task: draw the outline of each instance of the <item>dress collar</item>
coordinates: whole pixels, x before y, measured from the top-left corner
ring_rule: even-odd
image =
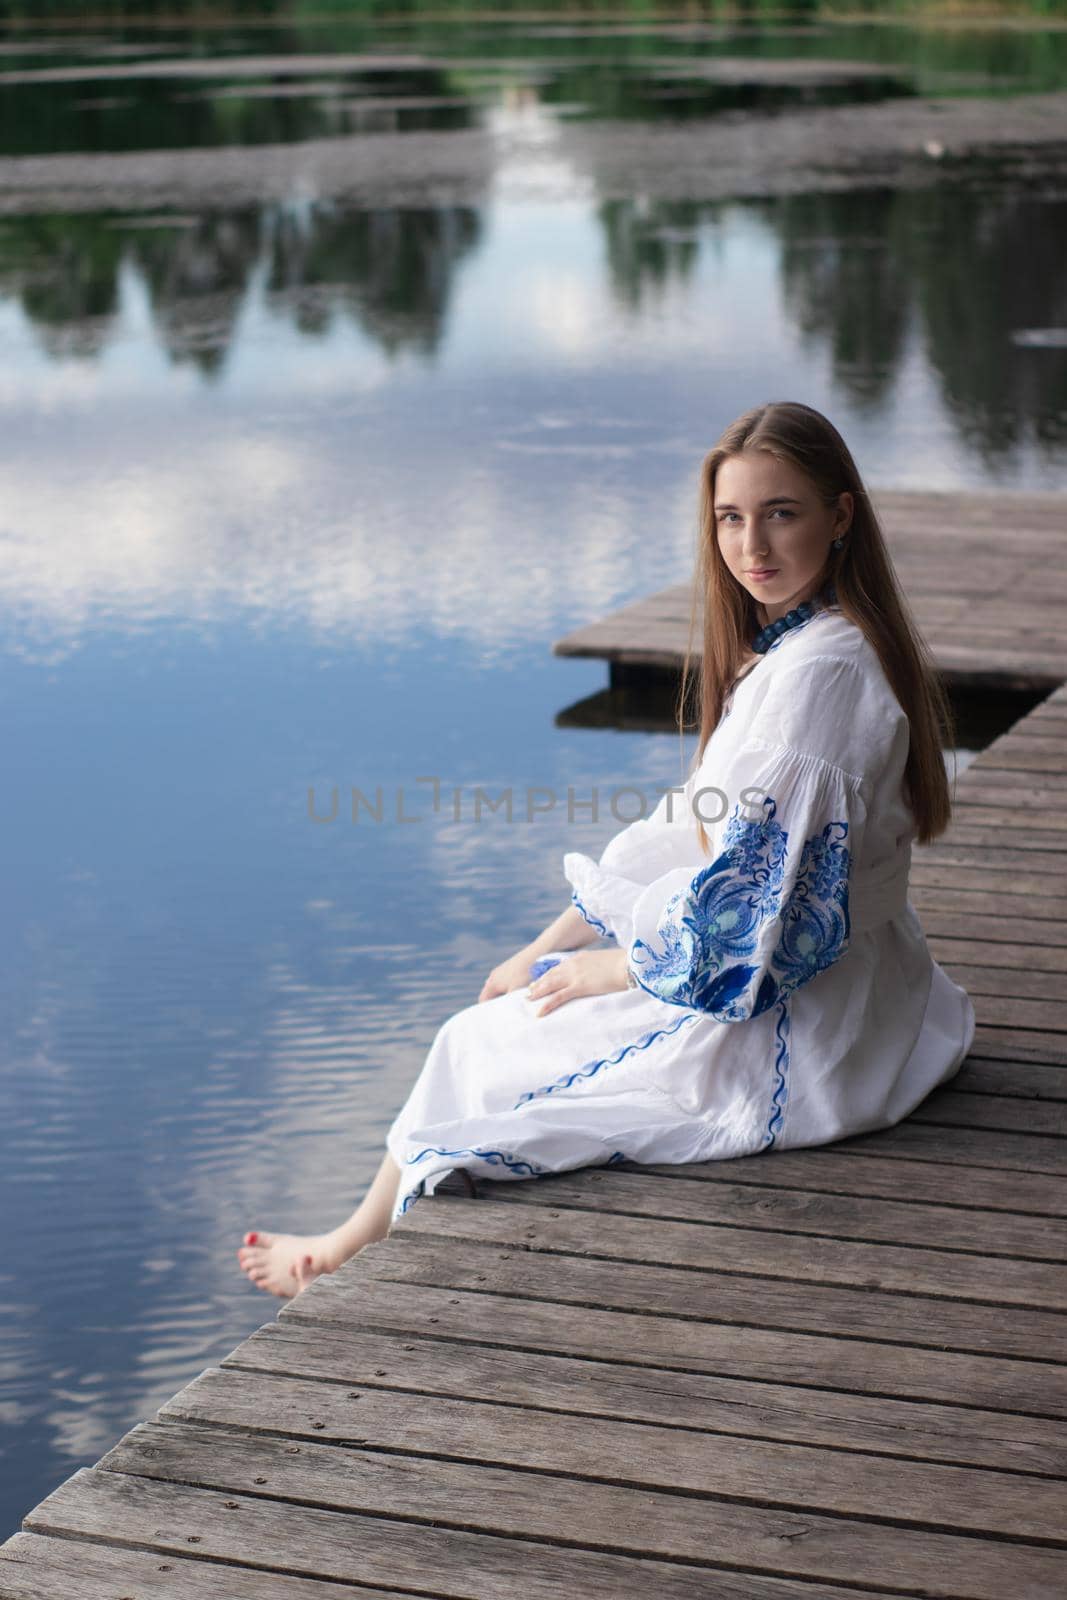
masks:
[[[829,614],[839,614],[839,607],[834,603],[822,603],[807,619],[782,633],[767,650],[758,656],[733,683],[727,693],[725,704],[720,722],[726,719],[732,709],[735,694],[737,690],[769,656],[773,655],[788,638],[805,630],[820,617]]]
[[[833,603],[821,602],[810,616],[804,620],[785,630],[768,648],[763,654],[762,659],[778,650],[782,643],[789,637],[805,630],[818,618],[830,612],[836,612],[840,609]]]

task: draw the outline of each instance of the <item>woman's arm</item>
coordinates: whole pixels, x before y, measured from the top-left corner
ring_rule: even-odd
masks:
[[[531,951],[531,961],[551,950],[574,949],[595,942],[599,936],[596,931],[584,918],[572,902],[527,948]]]
[[[479,1003],[528,985],[530,965],[540,956],[552,950],[574,949],[596,942],[598,935],[572,903],[530,943],[493,969],[486,981],[478,998]]]

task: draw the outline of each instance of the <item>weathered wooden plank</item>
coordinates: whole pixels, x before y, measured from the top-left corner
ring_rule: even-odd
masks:
[[[857,1570],[892,1573],[894,1587],[952,1600],[999,1600],[1022,1589],[1030,1600],[1058,1600],[1064,1571],[1064,1552],[1032,1544],[717,1501],[694,1501],[688,1496],[655,1496],[656,1517],[633,1516],[607,1522],[590,1496],[591,1536],[618,1546],[685,1549],[681,1561],[569,1547],[550,1531],[541,1537],[506,1537],[445,1526],[311,1507],[240,1494],[206,1490],[85,1468],[32,1514],[39,1529],[83,1536],[100,1532],[162,1551],[186,1551],[192,1537],[206,1556],[299,1573],[309,1571],[344,1582],[416,1584],[431,1571],[435,1595],[554,1599],[562,1592],[619,1596],[652,1592],[672,1600],[706,1600],[712,1578],[715,1594],[756,1597],[774,1593],[760,1586],[770,1575],[847,1583]],[[467,1524],[480,1508],[478,1499],[467,1497],[456,1510]]]
[[[983,783],[988,782],[995,788],[1016,787],[1017,825],[1021,825],[1027,816],[1033,811],[1035,816],[1039,808],[1036,797],[1045,795],[1056,786],[1056,776],[1040,770],[1014,767],[999,759],[990,750],[980,752],[974,763],[968,767],[961,780],[971,778],[971,791],[979,795],[984,793]]]
[[[897,550],[897,542],[903,543],[921,523],[924,531],[945,540],[949,529],[957,526],[972,530],[999,529],[1005,517],[1015,516],[1024,548],[1043,528],[1052,537],[1063,525],[1063,498],[1058,492],[1036,491],[1021,496],[1014,490],[985,489],[968,491],[962,494],[955,490],[904,490],[891,487],[872,488],[871,494],[880,518],[891,519],[885,533]]]
[[[1060,1422],[969,1408],[822,1390],[658,1368],[654,1372],[626,1362],[594,1361],[526,1350],[518,1361],[510,1348],[417,1339],[279,1318],[257,1331],[225,1360],[222,1366],[453,1397],[499,1401],[563,1411],[784,1441],[1063,1477],[1067,1476],[1067,1437]]]
[[[1015,752],[1030,751],[1038,754],[1052,750],[1062,750],[1067,740],[1067,729],[1055,720],[1034,723],[1026,713],[1014,726],[998,736],[986,748],[993,752],[1002,747],[1010,748]]]
[[[962,951],[969,943],[987,951],[989,947],[985,935],[989,930],[977,924],[973,917],[948,911],[940,913],[932,902],[922,911],[922,925],[932,952],[940,962],[944,951],[946,961],[953,959],[953,951],[957,945]],[[1035,945],[1029,928],[1007,927],[995,947],[1009,965],[1017,958],[1025,965],[1028,951],[1033,954],[1035,967],[1040,959],[1047,963],[1040,970],[1056,971],[1067,944],[1067,924],[1043,920],[1040,924],[1040,943]],[[990,957],[986,954],[982,958],[988,965]]]
[[[1034,632],[1032,637],[1027,630],[1025,609],[1016,602],[1002,608],[995,578],[991,585],[984,583],[965,613],[948,613],[934,625],[934,637],[928,637],[935,650],[943,637],[948,637],[978,651],[989,641],[991,649],[1008,648],[1036,658],[1043,645],[1045,654],[1054,661],[1064,646],[1062,627],[1057,621],[1057,607],[1063,608],[1061,599],[1054,590],[1033,602]],[[905,582],[914,584],[916,597],[921,596],[924,610],[934,597],[943,591],[949,578],[945,567],[915,568]],[[986,578],[993,576],[990,568],[986,568]]]
[[[933,586],[914,610],[920,626],[934,650],[939,667],[943,669],[951,663],[952,652],[957,650],[988,665],[998,665],[1004,657],[1010,657],[1018,664],[1034,665],[1035,673],[1025,686],[1034,689],[1046,688],[1056,681],[1056,673],[1062,666],[1064,651],[1063,633],[1054,620],[1055,613],[1048,608],[1023,643],[1021,636],[1022,630],[1014,617],[999,618],[989,600],[978,601],[966,619],[930,606],[930,595],[943,580],[942,574],[931,570],[923,579]],[[981,630],[980,640],[976,640],[976,628]]]
[[[964,846],[972,850],[979,848],[998,853],[1004,847],[1006,827],[1011,825],[1005,816],[998,822],[979,823],[964,815],[964,808],[955,807],[950,841],[956,846]],[[1052,825],[1032,826],[1027,824],[1017,828],[1012,838],[1012,847],[1021,858],[1029,859],[1031,853],[1046,852],[1067,853],[1067,827],[1060,829]],[[988,813],[991,808],[976,808]],[[926,848],[937,849],[936,843]]]
[[[781,1179],[772,1187],[739,1184],[677,1182],[642,1173],[615,1170],[601,1173],[598,1182],[590,1183],[585,1172],[554,1174],[529,1182],[500,1182],[484,1186],[481,1197],[497,1202],[599,1213],[608,1210],[620,1218],[643,1217],[706,1226],[710,1224],[818,1235],[832,1239],[926,1246],[935,1241],[939,1250],[980,1251],[984,1257],[1001,1255],[1036,1261],[1067,1261],[1067,1219],[1040,1218],[951,1206],[790,1189]],[[775,1173],[766,1170],[767,1185],[773,1184]],[[593,1222],[589,1232],[597,1234],[600,1222]]]
[[[962,505],[924,508],[909,502],[905,510],[892,510],[885,514],[890,521],[885,534],[892,548],[894,562],[910,569],[920,565],[942,567],[950,580],[947,593],[981,594],[980,573],[971,562],[979,559],[998,587],[991,592],[1003,599],[1005,606],[1020,605],[1024,591],[1017,587],[1013,592],[1006,580],[1020,577],[1020,567],[1027,568],[1035,561],[1045,562],[1056,554],[1051,527],[1031,523],[1027,508],[1026,524],[1019,529],[1019,542],[1012,547],[1011,557],[990,535],[995,525],[963,510]],[[957,565],[957,552],[964,552],[967,558]],[[1061,505],[1060,518],[1062,544],[1063,511]]]
[[[1054,784],[1020,778],[1019,774],[988,773],[983,765],[984,753],[980,752],[976,759],[957,779],[953,807],[980,806],[1000,813],[1000,824],[1016,827],[1032,825],[1043,828],[1058,827],[1062,808],[1062,788]]]
[[[874,1144],[856,1161],[854,1152],[840,1153],[836,1144],[795,1151],[779,1150],[729,1160],[682,1164],[622,1164],[611,1170],[699,1183],[753,1184],[776,1192],[779,1187],[851,1196],[880,1196],[896,1202],[951,1202],[952,1206],[1047,1216],[1067,1217],[1067,1188],[1060,1178],[1011,1170],[1004,1171],[895,1157],[881,1159]],[[612,1172],[599,1167],[582,1173],[590,1189],[610,1180]],[[479,1186],[488,1194],[520,1186],[486,1183]]]
[[[1067,1001],[1049,1000],[1018,999],[1005,995],[991,995],[978,991],[971,994],[977,1025],[1013,1031],[1019,1036],[1029,1033],[1035,1036],[1029,1042],[1044,1046],[1047,1054],[1040,1050],[1034,1059],[1059,1060],[1063,1037],[1067,1030]],[[952,976],[953,970],[951,963],[945,963],[945,970]]]
[[[1050,1344],[1045,1355],[1067,1357],[1067,1320],[1058,1329],[1047,1311],[1067,1309],[1067,1271],[1055,1264],[894,1245],[736,1225],[727,1227],[644,1216],[597,1213],[594,1221],[587,1212],[514,1205],[482,1197],[478,1204],[444,1195],[431,1206],[416,1206],[405,1220],[405,1230],[455,1241],[465,1239],[490,1246],[551,1253],[561,1274],[570,1270],[571,1258],[593,1256],[600,1260],[656,1264],[663,1270],[746,1274],[764,1281],[769,1279],[949,1297],[954,1300],[1037,1308]],[[711,1297],[695,1284],[689,1289],[695,1302],[707,1306]]]
[[[690,1436],[682,1430],[643,1430],[634,1438],[632,1425],[563,1417],[512,1408],[471,1407],[452,1401],[434,1403],[447,1431],[431,1441],[439,1447],[445,1438],[463,1460],[447,1461],[339,1448],[311,1440],[300,1426],[301,1399],[289,1396],[292,1381],[280,1380],[283,1414],[295,1424],[296,1452],[281,1438],[177,1424],[139,1428],[110,1455],[115,1469],[153,1480],[197,1482],[198,1486],[239,1494],[248,1482],[259,1480],[270,1497],[314,1503],[329,1509],[403,1516],[423,1522],[583,1543],[691,1559],[707,1556],[700,1542],[722,1510],[711,1498],[686,1498],[631,1488],[618,1458],[601,1458],[599,1476],[622,1481],[576,1483],[572,1477],[508,1469],[508,1435],[494,1423],[518,1422],[515,1455],[522,1461],[545,1458],[545,1433],[555,1422],[569,1436],[585,1439],[577,1458],[587,1466],[592,1439],[620,1435],[639,1455],[629,1455],[639,1480],[654,1468],[655,1454],[642,1448],[651,1438],[674,1435],[672,1455],[681,1454],[678,1442]],[[346,1426],[337,1385],[303,1384],[305,1390],[333,1390],[334,1396],[309,1397],[330,1437],[343,1438]],[[1022,1483],[1039,1485],[1039,1495],[1051,1500],[1056,1486],[1038,1479],[976,1474],[1017,1494]],[[484,1418],[484,1445],[504,1466],[478,1464],[478,1443],[469,1433],[478,1413]],[[223,1414],[232,1420],[250,1409],[233,1390],[222,1398]],[[925,1468],[874,1458],[886,1479]],[[933,1467],[932,1472],[958,1474],[967,1483],[975,1476],[968,1469]],[[727,1444],[721,1435],[706,1450],[713,1460],[716,1444]],[[789,1446],[764,1446],[788,1456]],[[724,1469],[720,1460],[713,1475],[718,1482]],[[427,1431],[415,1425],[411,1431],[421,1439]],[[401,1417],[402,1438],[411,1418]]]
[[[919,616],[928,616],[934,606],[938,612],[936,639],[949,636],[977,649],[989,642],[1023,650],[1033,655],[1040,643],[1053,653],[1063,646],[1063,632],[1056,613],[1064,597],[1051,588],[1046,596],[1032,598],[1033,630],[1027,628],[1025,603],[1008,601],[998,592],[1004,581],[1003,569],[998,573],[997,563],[983,562],[977,571],[970,593],[962,595],[965,609],[954,609],[942,598],[952,587],[952,567],[941,560],[918,562],[910,559],[900,573]],[[966,559],[983,561],[976,550]]]
[[[1026,691],[1047,690],[1060,683],[1067,661],[1063,652],[1042,652],[1037,658],[1020,652],[1010,652],[999,649],[964,648],[946,641],[938,646],[936,657],[941,677],[950,686],[956,684],[969,689],[990,688]]]
[[[687,1545],[714,1511],[699,1500],[721,1497],[763,1504],[772,1481],[778,1506],[1066,1543],[1063,1481],[965,1467],[751,1438],[467,1399],[349,1387],[319,1380],[209,1368],[159,1413],[165,1423],[216,1424],[221,1433],[159,1426],[126,1437],[100,1464],[112,1470],[245,1491],[254,1475],[266,1474],[271,1495],[344,1509],[466,1523],[497,1533],[545,1535],[677,1557],[702,1554],[697,1545]],[[659,1527],[677,1511],[671,1544],[648,1543],[640,1506]],[[611,1530],[612,1519],[636,1524],[636,1542]],[[696,1500],[658,1502],[662,1489],[688,1491]],[[270,1433],[302,1441],[299,1453],[289,1452]],[[270,1408],[269,1430],[262,1429],[264,1403]],[[587,1480],[577,1495],[573,1479]]]
[[[1050,1065],[1067,1063],[1067,1041],[1062,1034],[998,1026],[976,1021],[973,1049],[984,1057],[992,1059],[1023,1060]]]
[[[1067,873],[1055,870],[1052,855],[1030,852],[1031,870],[1023,870],[1026,863],[1018,858],[1009,859],[1006,853],[957,850],[941,843],[915,851],[910,881],[927,886],[945,886],[955,889],[996,889],[1002,878],[1011,888],[1011,893],[1050,903],[1062,910],[1067,899]],[[1045,907],[1044,916],[1055,916],[1056,912]]]
[[[782,1590],[758,1588],[762,1578],[746,1573],[743,1579],[720,1574],[707,1557],[700,1566],[574,1548],[549,1540],[516,1539],[408,1521],[300,1506],[255,1495],[223,1493],[96,1469],[82,1469],[30,1514],[33,1531],[130,1543],[168,1554],[186,1554],[193,1540],[200,1555],[262,1571],[284,1571],[357,1584],[409,1585],[434,1596],[486,1600],[557,1600],[560,1593],[619,1595],[657,1594],[669,1600],[706,1600],[710,1572],[714,1572],[716,1592],[741,1600],[754,1593],[775,1600]],[[787,1566],[789,1544],[798,1541],[803,1518],[774,1515],[761,1518],[763,1570],[781,1546]],[[737,1520],[721,1515],[718,1529],[708,1528],[709,1545],[741,1541],[752,1512]],[[1043,1586],[1051,1569],[1047,1554],[1023,1545],[1024,1567]],[[844,1566],[843,1556],[812,1550],[807,1567]],[[958,1561],[963,1553],[938,1543],[940,1556]],[[1016,1549],[989,1541],[989,1551]],[[1031,1553],[1042,1560],[1031,1566]]]
[[[0,1547],[0,1595],[5,1600],[233,1600],[339,1600],[338,1585],[180,1555],[142,1550],[119,1544],[104,1544],[81,1538],[56,1538],[20,1531]],[[414,1591],[360,1587],[357,1600],[418,1600]]]
[[[1018,781],[1005,789],[986,780],[982,767],[975,764],[981,760],[980,753],[958,779],[952,801],[952,818],[949,827],[970,826],[987,829],[996,842],[996,848],[1005,843],[1005,828],[1013,828],[1012,848],[1023,849],[1035,834],[1049,836],[1047,848],[1058,850],[1067,828],[1067,817],[1049,801],[1048,790],[1027,785],[1021,806]],[[1034,794],[1044,798],[1043,803],[1030,806]],[[939,838],[952,837],[947,829]]]
[[[980,622],[950,618],[934,622],[921,621],[922,632],[934,643],[937,665],[946,678],[954,670],[971,670],[975,676],[984,670],[1005,670],[1006,682],[997,683],[998,688],[1041,691],[1062,680],[1059,676],[1064,668],[1064,637],[1050,628],[1034,634],[1020,650],[1018,632],[1010,622],[999,628],[986,607],[985,618]],[[978,625],[982,630],[981,644],[974,642],[974,629]]]
[[[907,1345],[892,1317],[872,1316],[869,1328],[854,1326],[838,1305],[825,1314],[824,1291],[794,1298],[783,1314],[774,1295],[762,1316],[756,1295],[745,1304],[750,1319],[727,1320],[739,1304],[720,1296],[715,1307],[722,1320],[700,1320],[683,1296],[670,1304],[626,1298],[627,1282],[611,1297],[627,1309],[608,1308],[594,1298],[582,1300],[580,1317],[552,1298],[553,1285],[536,1272],[527,1297],[515,1254],[459,1244],[445,1256],[423,1253],[421,1275],[418,1269],[419,1240],[408,1239],[403,1252],[411,1269],[403,1285],[385,1274],[399,1257],[380,1253],[396,1240],[373,1246],[281,1308],[277,1319],[318,1328],[332,1323],[348,1332],[384,1331],[403,1336],[405,1349],[419,1338],[504,1347],[511,1352],[561,1353],[599,1362],[624,1361],[654,1370],[677,1369],[756,1381],[957,1405],[1038,1417],[1067,1418],[1067,1400],[1061,1367],[1047,1361],[948,1349],[936,1306],[927,1301],[926,1335],[938,1345]],[[654,1315],[629,1308],[654,1303]],[[434,1278],[433,1283],[416,1283],[418,1276]]]
[[[1014,1061],[1002,1061],[969,1056],[951,1082],[952,1088],[959,1093],[1017,1097],[1026,1101],[1041,1100],[1064,1101],[1067,1097],[1067,1074],[1062,1066]]]
[[[919,620],[941,670],[951,666],[955,653],[988,667],[1010,664],[1028,676],[1024,687],[1039,690],[1056,682],[1064,660],[1064,637],[1049,620],[1049,613],[1045,612],[1045,627],[1037,626],[1032,636],[1023,641],[1013,619],[999,620],[989,603],[978,602],[969,621],[949,616],[935,620],[919,612]],[[935,585],[941,582],[941,574],[931,572],[928,580]],[[981,629],[980,641],[975,638],[975,629]]]
[[[1031,740],[1013,733],[996,741],[988,747],[988,768],[1003,770],[1015,770],[1063,776],[1067,773],[1067,753],[1061,740]]]
[[[970,994],[975,995],[1043,999],[1061,996],[1067,989],[1063,976],[1018,967],[1007,969],[1002,967],[981,965],[968,960],[941,963]]]
[[[1019,603],[1004,603],[997,591],[1003,581],[994,564],[986,563],[976,575],[977,580],[969,595],[962,594],[963,610],[944,597],[952,587],[951,567],[940,561],[918,563],[910,560],[900,572],[914,610],[924,628],[930,627],[930,641],[936,650],[944,640],[953,640],[974,649],[1005,647],[1022,651],[1034,658],[1040,649],[1054,658],[1063,646],[1062,626],[1057,617],[1057,605],[1062,606],[1062,597],[1052,593],[1042,599],[1033,598],[1032,628],[1027,628],[1026,611]]]
[[[635,1306],[656,1307],[655,1315],[686,1317],[749,1327],[785,1328],[880,1341],[890,1329],[895,1342],[925,1344],[935,1335],[939,1348],[1047,1362],[1067,1360],[1067,1322],[1062,1313],[1012,1304],[1011,1314],[989,1303],[886,1290],[875,1275],[852,1286],[647,1264],[617,1257],[550,1254],[532,1246],[520,1208],[479,1202],[458,1202],[473,1218],[469,1224],[444,1220],[445,1199],[435,1196],[433,1206],[415,1205],[396,1235],[359,1254],[368,1275],[400,1284],[446,1284],[555,1302],[559,1317],[572,1320],[565,1308],[577,1305],[622,1310]],[[441,1250],[439,1230],[459,1228],[472,1233],[480,1226],[481,1238],[450,1237],[449,1250]],[[502,1220],[494,1225],[472,1220],[492,1208]],[[535,1236],[547,1225],[540,1216],[533,1225]],[[509,1233],[521,1242],[508,1246]]]
[[[973,1127],[1063,1138],[1067,1128],[1067,1105],[1060,1099],[1038,1102],[1028,1099],[970,1093],[962,1094],[952,1089],[941,1089],[933,1092],[911,1115],[913,1120],[948,1127]],[[1062,1067],[1048,1070],[1063,1074]]]
[[[835,1142],[836,1150],[861,1156],[869,1154],[890,1158],[898,1154],[914,1160],[927,1158],[952,1165],[973,1165],[1063,1176],[1067,1149],[1063,1141],[1043,1136],[974,1129],[929,1127],[912,1117],[892,1128]]]
[[[992,967],[1035,974],[1067,974],[1067,938],[1063,945],[1011,944],[991,940],[983,936],[990,930],[975,930],[974,938],[934,935],[924,920],[924,930],[935,957],[941,965]]]
[[[1061,943],[1066,928],[1062,917],[1057,914],[1055,899],[1040,900],[1024,894],[992,888],[978,889],[955,887],[950,883],[930,883],[913,875],[909,887],[909,900],[920,913],[925,927],[928,911],[940,916],[946,913],[968,914],[971,918],[972,929],[980,918],[983,932],[996,925],[999,933],[1002,924],[1005,936],[1013,931],[1026,943],[1044,939],[1048,928],[1050,942]],[[943,868],[938,876],[946,876]]]
[[[1067,1033],[1067,1001],[1018,999],[1000,995],[990,996],[979,993],[972,996],[976,1021],[991,1024],[1021,1027],[1061,1034]]]

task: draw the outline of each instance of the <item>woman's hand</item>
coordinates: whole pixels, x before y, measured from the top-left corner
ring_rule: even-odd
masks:
[[[529,981],[530,968],[537,956],[530,947],[525,947],[514,955],[501,963],[491,971],[478,997],[480,1003],[526,986]]]
[[[492,970],[478,997],[479,1003],[527,986],[530,980],[530,968],[537,959],[550,952],[575,950],[597,940],[597,934],[572,903],[534,940]]]
[[[627,952],[621,949],[580,951],[567,956],[529,985],[528,994],[532,1000],[545,999],[536,1014],[540,1018],[570,1000],[580,997],[624,990],[628,987],[627,980],[628,963]]]

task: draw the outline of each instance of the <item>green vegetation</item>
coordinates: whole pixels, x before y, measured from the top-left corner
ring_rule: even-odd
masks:
[[[6,75],[0,102],[0,156],[291,142],[371,131],[444,130],[478,125],[483,105],[496,103],[510,88],[535,83],[538,100],[564,118],[675,121],[741,110],[768,112],[801,105],[856,103],[900,93],[934,97],[1005,96],[1067,89],[1067,0],[966,0],[967,5],[1001,7],[1000,21],[954,22],[965,0],[896,0],[886,18],[886,0],[796,0],[790,9],[766,0],[715,0],[688,6],[599,0],[582,8],[557,0],[554,12],[528,8],[546,0],[495,0],[490,11],[464,0],[345,0],[286,0],[88,0],[72,14],[69,0],[0,0],[0,68]],[[246,63],[200,81],[151,72],[155,55],[207,58],[364,55],[383,52],[426,57],[424,62],[304,71],[302,80]],[[718,55],[774,62],[816,60],[856,62],[880,72],[814,87],[773,80],[720,81],[708,67]],[[1035,14],[1038,5],[1065,14],[1056,27]],[[667,26],[682,21],[707,24],[692,31]],[[1031,9],[1025,26],[1016,19],[1024,5]],[[376,98],[397,109],[375,109]]]
[[[337,20],[400,22],[420,20],[478,20],[480,8],[473,0],[87,0],[0,0],[0,20],[22,27],[66,22],[83,28],[115,25],[164,27],[169,23],[214,26],[230,21],[302,25]],[[786,22],[819,17],[925,21],[1009,20],[1067,22],[1067,0],[797,0],[784,5],[778,0],[705,0],[705,4],[656,4],[646,0],[558,0],[554,7],[549,0],[493,0],[488,9],[495,19],[513,12],[517,21],[535,11],[557,10],[561,19],[586,20],[595,18],[689,20]]]

